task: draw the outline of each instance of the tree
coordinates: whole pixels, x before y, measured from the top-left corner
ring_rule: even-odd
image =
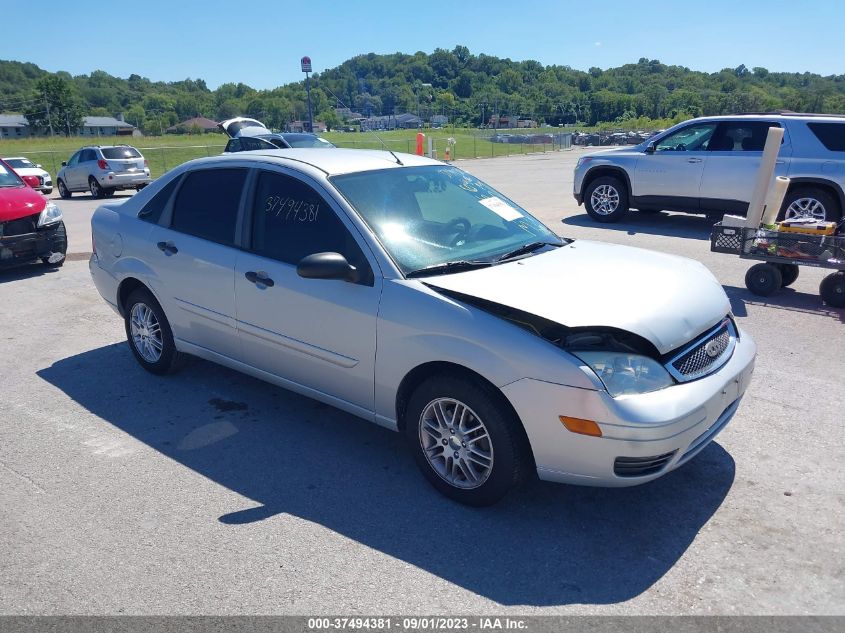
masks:
[[[24,113],[31,126],[45,130],[64,133],[67,137],[75,133],[83,126],[83,106],[81,101],[72,89],[68,81],[61,77],[48,75],[39,80],[36,84],[36,91],[41,100],[36,100]]]

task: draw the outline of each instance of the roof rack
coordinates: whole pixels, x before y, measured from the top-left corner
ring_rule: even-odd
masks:
[[[840,117],[845,116],[845,114],[829,113],[811,113],[797,112],[789,110],[776,110],[774,111],[746,111],[733,113],[727,116],[751,115],[764,116],[784,116],[807,117]]]

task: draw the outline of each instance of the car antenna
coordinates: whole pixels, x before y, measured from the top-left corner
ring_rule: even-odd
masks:
[[[403,166],[404,165],[396,154],[386,144],[374,130],[370,129],[368,131],[373,133],[386,151],[388,151],[393,157],[398,165]],[[331,89],[326,86],[321,85],[320,87],[325,90],[329,92],[336,100],[340,105],[348,110],[351,110]]]

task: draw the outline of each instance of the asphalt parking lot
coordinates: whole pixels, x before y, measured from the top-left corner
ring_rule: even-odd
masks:
[[[440,496],[423,480],[399,436],[334,409],[204,361],[190,361],[178,374],[162,379],[143,372],[126,347],[122,322],[103,302],[90,281],[84,254],[91,250],[88,220],[96,202],[81,193],[61,203],[70,238],[70,260],[56,272],[37,266],[0,273],[0,369],[3,397],[0,401],[0,614],[450,614],[489,613],[554,614],[845,614],[845,396],[845,311],[823,307],[817,291],[825,272],[804,267],[795,285],[763,301],[749,293],[742,282],[750,262],[709,252],[709,225],[703,217],[678,214],[641,215],[633,211],[623,223],[601,227],[591,222],[571,197],[572,170],[579,151],[462,162],[458,165],[491,183],[565,236],[609,241],[684,255],[705,262],[725,287],[740,325],[755,337],[760,352],[753,381],[735,419],[699,457],[666,477],[637,488],[608,490],[535,483],[488,509],[464,508]],[[597,281],[597,292],[613,292],[613,278]]]

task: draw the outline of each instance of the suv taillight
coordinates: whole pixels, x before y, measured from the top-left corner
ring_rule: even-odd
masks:
[[[149,167],[148,162],[145,158],[144,161],[144,167]]]
[[[99,168],[104,170],[108,170],[110,169],[109,165],[106,160],[102,159],[101,159],[97,161],[97,163]]]

